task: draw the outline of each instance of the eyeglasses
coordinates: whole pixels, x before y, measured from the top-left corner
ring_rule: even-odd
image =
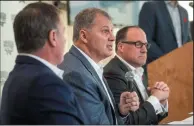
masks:
[[[123,43],[134,45],[135,45],[136,48],[142,48],[143,46],[144,44],[147,50],[148,49],[149,49],[151,45],[150,43],[143,43],[140,41],[135,42],[131,41],[120,41]]]

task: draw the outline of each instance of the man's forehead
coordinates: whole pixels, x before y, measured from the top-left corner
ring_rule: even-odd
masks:
[[[105,23],[101,22],[97,22],[93,23],[93,26],[100,27],[98,28],[104,29],[102,28],[107,29],[113,29],[114,27],[111,21],[109,22],[103,22]]]
[[[112,28],[114,27],[112,23],[111,19],[110,19],[107,17],[101,14],[96,14],[96,15],[94,19],[93,24],[97,25],[101,25],[101,27],[105,27]]]
[[[128,36],[130,36],[135,34],[136,35],[145,35],[145,32],[140,28],[130,28],[129,30],[128,28],[127,35]],[[134,37],[135,37],[135,36],[134,35]]]
[[[147,41],[146,35],[144,31],[142,29],[138,28],[130,28],[132,29],[128,30],[126,37],[126,39],[132,40],[135,41]]]

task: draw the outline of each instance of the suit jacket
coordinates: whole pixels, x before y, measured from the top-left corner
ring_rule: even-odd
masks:
[[[156,2],[147,2],[143,5],[139,15],[139,25],[145,32],[147,36],[147,41],[152,44],[151,45],[150,49],[148,51],[148,58],[147,63],[149,63],[177,48],[178,47],[176,38],[173,24],[169,13],[166,5],[164,1],[158,1]],[[189,27],[188,14],[186,10],[178,4],[178,8],[180,16],[182,35],[182,44],[184,44],[187,42],[191,41],[191,39]]]
[[[190,24],[190,29],[192,40],[193,42],[194,38],[193,25],[193,21],[191,21]]]
[[[16,60],[16,64],[13,69],[10,73],[6,81],[3,89],[1,107],[1,114],[0,112],[1,120],[1,124],[6,125],[12,125],[10,124],[19,125],[39,125],[48,124],[50,125],[55,124],[59,125],[72,124],[83,124],[82,119],[77,109],[79,105],[75,96],[74,95],[72,90],[68,84],[61,79],[49,68],[45,65],[39,61],[33,58],[26,56],[17,56]]]
[[[158,124],[158,122],[162,119],[168,115],[166,114],[163,116],[157,115],[159,116],[157,116],[153,106],[148,102],[144,100],[137,85],[135,81],[127,81],[125,78],[125,73],[129,71],[130,71],[126,66],[119,58],[115,56],[104,68],[104,77],[105,77],[112,92],[114,97],[117,104],[119,103],[119,98],[122,92],[127,91],[131,91],[129,92],[135,91],[137,94],[139,98],[140,102],[140,106],[138,110],[134,112],[130,112],[130,113],[125,124],[139,125]],[[147,88],[147,85],[144,86]]]
[[[117,116],[117,122],[122,124],[122,121],[117,114],[119,112],[115,109],[115,113],[112,107],[105,91],[103,87],[102,83],[95,70],[89,62],[83,55],[80,51],[73,46],[72,46],[70,50],[64,57],[64,62],[58,67],[65,71],[64,76],[64,80],[68,82],[73,88],[78,98],[79,96],[79,103],[85,116],[87,121],[84,121],[84,124],[97,124],[95,125],[102,124],[116,124],[116,120],[115,117]],[[108,90],[113,102],[114,102],[114,99],[109,88],[107,86]]]

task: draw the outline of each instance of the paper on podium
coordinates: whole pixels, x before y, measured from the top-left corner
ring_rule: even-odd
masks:
[[[167,124],[193,124],[193,116],[190,117],[185,119],[181,121],[174,121]]]

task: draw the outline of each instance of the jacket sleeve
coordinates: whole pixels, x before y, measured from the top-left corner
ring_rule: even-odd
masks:
[[[127,116],[127,118],[125,122],[125,124],[140,125],[156,124],[158,123],[158,119],[154,109],[152,105],[148,102],[147,101],[143,103],[138,110],[134,112],[130,112],[129,116]],[[120,73],[110,72],[104,72],[104,75],[107,81],[115,99],[115,100],[118,105],[120,101],[120,96],[122,92],[130,90],[133,90],[131,89],[127,89],[133,86],[127,86],[127,82],[124,77],[119,74]]]

